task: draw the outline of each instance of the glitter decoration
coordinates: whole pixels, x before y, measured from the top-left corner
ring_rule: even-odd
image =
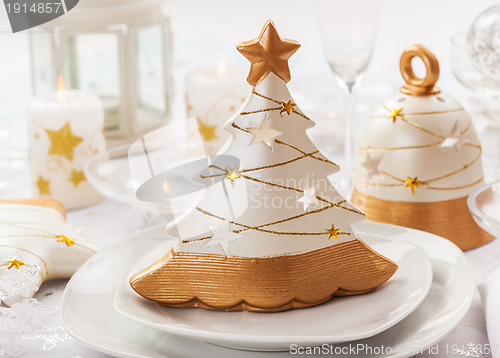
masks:
[[[470,28],[467,35],[467,50],[472,60],[473,66],[482,74],[488,78],[493,80],[500,81],[500,5],[497,4],[487,9],[477,16]]]
[[[24,348],[21,346],[17,337],[22,334],[36,333],[41,334],[50,330],[46,323],[58,312],[58,307],[48,307],[37,301],[36,299],[30,298],[14,304],[10,308],[0,307],[0,356],[21,356],[24,352]]]

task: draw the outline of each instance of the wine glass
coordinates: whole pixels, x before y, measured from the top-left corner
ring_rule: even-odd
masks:
[[[345,159],[343,167],[344,171],[342,187],[347,193],[351,193],[352,175],[357,150],[358,128],[356,113],[355,93],[361,82],[372,56],[376,40],[381,6],[381,0],[316,0],[316,10],[326,59],[334,75],[338,86],[344,91],[345,140],[344,145],[344,153]]]
[[[500,81],[482,72],[474,65],[473,60],[467,48],[467,31],[456,33],[451,39],[451,51],[450,56],[452,72],[458,81],[467,88],[479,94],[486,95],[496,99],[496,103],[500,106]],[[490,123],[490,126],[494,128],[497,133],[496,136],[499,137],[500,125],[500,116],[497,111],[490,111],[493,113],[486,113]],[[500,180],[500,164],[496,170],[495,177]]]

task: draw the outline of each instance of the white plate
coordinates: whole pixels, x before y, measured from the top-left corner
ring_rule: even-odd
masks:
[[[61,312],[64,326],[74,338],[99,351],[119,357],[220,358],[282,358],[296,356],[285,352],[252,352],[229,349],[195,340],[179,337],[140,325],[123,317],[114,308],[114,297],[118,286],[130,269],[131,263],[161,243],[165,239],[153,239],[157,235],[162,235],[164,231],[148,231],[142,233],[140,237],[123,242],[118,246],[98,253],[80,268],[67,285],[62,301]],[[373,234],[404,241],[420,246],[428,253],[434,272],[433,280],[429,293],[419,307],[405,319],[391,328],[375,336],[357,341],[335,345],[335,349],[339,351],[338,357],[348,357],[346,350],[352,347],[365,347],[364,351],[356,351],[358,358],[367,357],[409,357],[437,343],[459,323],[470,306],[474,289],[473,277],[465,257],[461,251],[450,241],[429,233],[385,224],[365,222],[355,225],[355,231],[360,235]],[[382,352],[374,350],[382,346],[386,347]],[[370,346],[373,350],[371,355],[367,350]],[[307,355],[312,358],[319,355]]]
[[[228,312],[206,310],[195,308],[168,308],[143,298],[133,291],[128,282],[129,277],[156,261],[171,249],[171,245],[161,245],[152,249],[152,255],[147,255],[122,279],[115,296],[115,307],[119,313],[140,324],[177,335],[229,347],[249,350],[288,351],[291,344],[309,346],[350,341],[373,336],[393,326],[413,312],[424,299],[428,292],[432,282],[432,269],[427,255],[423,249],[405,242],[384,238],[378,235],[365,233],[361,237],[370,247],[398,264],[398,269],[391,279],[370,294],[348,297],[336,298],[326,303],[312,308],[293,310],[277,313]]]
[[[496,237],[500,237],[500,181],[497,181],[481,188],[470,194],[468,198],[468,205],[474,219],[480,227],[491,234]]]

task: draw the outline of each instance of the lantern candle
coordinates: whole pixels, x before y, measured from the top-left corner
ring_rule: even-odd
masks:
[[[240,107],[250,90],[249,86],[245,80],[246,76],[244,69],[226,66],[222,57],[217,67],[209,67],[200,69],[192,72],[187,76],[186,83],[186,99],[187,113],[188,117],[195,117],[202,140],[207,154],[215,154],[225,142],[229,136],[228,132],[224,130],[224,125],[227,119]],[[190,136],[197,132],[194,128],[190,128]]]
[[[54,198],[62,202],[68,210],[89,206],[98,202],[103,199],[91,186],[86,179],[83,170],[86,161],[93,155],[104,152],[105,148],[103,107],[99,98],[94,95],[74,90],[65,90],[61,76],[58,81],[58,90],[32,99],[28,107],[28,124],[31,174],[35,196]]]

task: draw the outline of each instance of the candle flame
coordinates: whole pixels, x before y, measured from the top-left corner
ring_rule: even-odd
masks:
[[[66,93],[64,81],[62,75],[59,75],[57,81],[57,96],[59,101],[63,101],[66,100]]]
[[[227,77],[227,66],[225,61],[223,57],[220,57],[219,60],[218,65],[217,74],[219,78],[223,78]]]

